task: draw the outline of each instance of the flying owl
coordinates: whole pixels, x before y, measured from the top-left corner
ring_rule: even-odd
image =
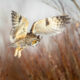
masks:
[[[21,56],[21,51],[25,48],[27,47],[25,46],[34,46],[38,44],[42,38],[39,36],[43,35],[47,35],[49,34],[56,35],[64,31],[65,27],[65,25],[69,23],[70,21],[70,19],[68,15],[56,16],[47,18],[40,20],[37,21],[33,23],[32,27],[29,33],[28,34],[27,30],[29,23],[27,19],[16,12],[14,11],[11,12],[12,20],[12,26],[13,26],[10,32],[10,36],[11,46],[15,47],[16,48],[14,56],[18,56],[19,59]]]

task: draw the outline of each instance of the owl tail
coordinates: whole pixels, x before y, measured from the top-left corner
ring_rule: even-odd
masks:
[[[10,43],[9,45],[8,43],[8,47],[14,47],[15,49],[16,45],[14,43]]]

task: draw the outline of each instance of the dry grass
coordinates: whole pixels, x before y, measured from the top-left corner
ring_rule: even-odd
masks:
[[[25,49],[22,53],[22,57],[20,59],[16,58],[13,56],[14,52],[15,49],[11,48],[10,49],[7,45],[8,42],[5,41],[5,46],[6,48],[5,53],[0,52],[0,54],[4,54],[4,56],[1,55],[0,58],[0,80],[80,80],[80,35],[78,30],[80,29],[75,26],[77,25],[71,25],[69,29],[68,29],[63,33],[55,37],[53,37],[50,39],[50,43],[52,43],[46,46],[49,46],[46,48],[43,43],[43,46],[41,43],[38,47],[38,50],[34,52],[30,52],[30,50],[29,49]],[[48,47],[51,49],[49,50],[47,50]]]

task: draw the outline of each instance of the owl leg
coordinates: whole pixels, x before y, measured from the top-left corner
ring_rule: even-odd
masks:
[[[21,50],[19,50],[18,57],[19,59],[21,56]]]
[[[16,48],[14,56],[16,57],[18,53],[18,48]]]
[[[21,56],[21,54],[22,48],[18,47],[19,48],[16,48],[14,56],[16,57],[17,55],[19,59]]]
[[[22,49],[21,47],[18,52],[18,58],[20,58],[21,57],[21,53]]]

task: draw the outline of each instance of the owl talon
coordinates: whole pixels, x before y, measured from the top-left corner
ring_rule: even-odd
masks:
[[[17,54],[17,53],[15,53],[14,55],[16,58]]]
[[[18,52],[16,49],[14,56],[16,57],[18,55],[17,51]]]
[[[18,58],[22,57],[21,56],[21,50],[18,54]]]

